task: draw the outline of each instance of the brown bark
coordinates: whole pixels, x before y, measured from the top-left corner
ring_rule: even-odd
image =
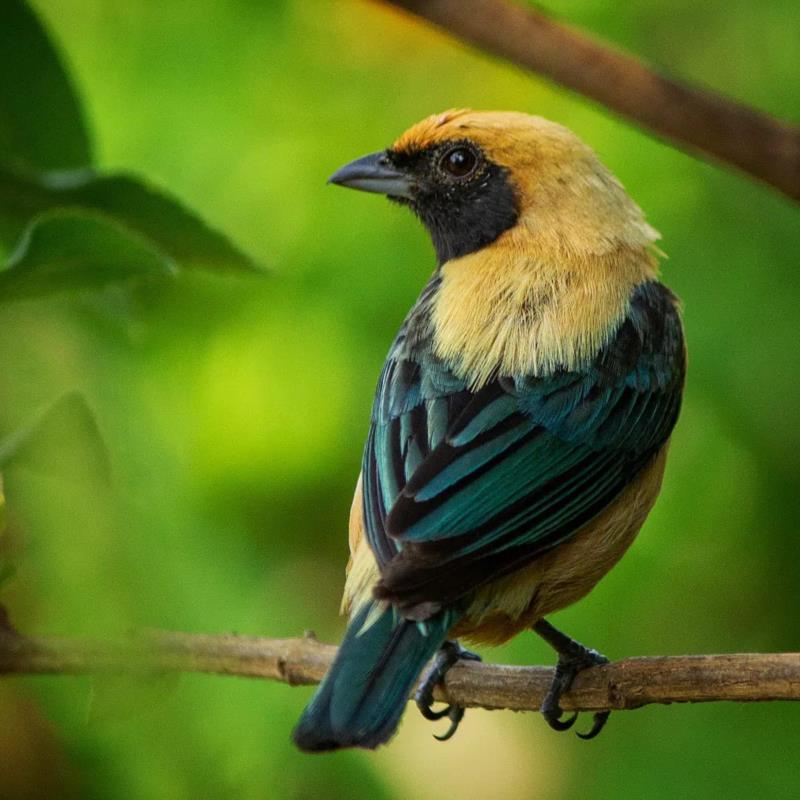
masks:
[[[0,675],[29,674],[135,674],[159,672],[199,672],[271,679],[294,685],[318,683],[336,654],[336,647],[320,643],[311,634],[299,639],[272,639],[240,636],[150,632],[120,643],[53,637],[30,638],[0,629]],[[585,671],[576,678],[573,688],[561,701],[566,710],[630,709],[649,704],[678,702],[800,700],[800,653],[740,654],[631,658]],[[551,681],[552,667],[525,667],[466,662],[457,664],[447,675],[446,686],[437,692],[438,699],[474,707],[537,710]]]

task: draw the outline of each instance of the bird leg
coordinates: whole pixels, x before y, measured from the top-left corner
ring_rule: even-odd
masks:
[[[433,735],[438,741],[446,741],[454,735],[464,715],[465,709],[461,706],[451,704],[438,711],[431,709],[435,699],[433,695],[436,685],[442,682],[446,674],[452,666],[460,660],[481,661],[480,656],[462,647],[455,641],[445,641],[421,679],[414,697],[417,707],[425,718],[433,721],[448,717],[451,725],[444,735]]]
[[[540,709],[546,721],[555,730],[562,731],[570,729],[578,717],[577,711],[566,720],[560,720],[564,713],[559,704],[561,696],[569,690],[576,675],[583,670],[590,667],[609,663],[609,659],[593,649],[589,649],[558,630],[543,618],[533,625],[533,630],[558,652],[558,659],[553,680]],[[579,737],[586,740],[592,739],[600,733],[609,718],[610,710],[594,712],[594,721],[590,730],[585,734],[577,733]]]

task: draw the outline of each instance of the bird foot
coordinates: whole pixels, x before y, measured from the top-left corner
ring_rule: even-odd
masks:
[[[480,656],[460,646],[456,641],[446,641],[437,653],[431,665],[421,679],[415,694],[415,702],[422,715],[429,720],[434,721],[447,717],[450,721],[450,726],[444,734],[433,736],[440,741],[446,741],[454,735],[464,715],[465,709],[461,706],[451,704],[438,711],[434,711],[432,707],[434,702],[434,690],[437,684],[441,683],[449,669],[460,660],[481,661]]]
[[[572,727],[578,716],[577,712],[565,720],[561,720],[564,713],[559,703],[561,696],[569,690],[576,675],[580,672],[590,667],[609,663],[608,659],[596,651],[585,648],[580,645],[582,652],[569,655],[560,654],[551,685],[540,709],[549,726],[558,731],[565,731]],[[594,713],[594,721],[590,730],[586,733],[577,733],[579,737],[586,740],[591,739],[598,735],[606,723],[610,714],[609,710]]]
[[[577,711],[567,719],[562,719],[564,712],[560,705],[560,697],[569,691],[576,676],[582,671],[588,668],[609,663],[609,659],[595,650],[587,648],[558,631],[543,619],[534,626],[535,631],[540,635],[558,651],[559,656],[552,682],[541,706],[540,710],[549,726],[558,731],[565,731],[573,726],[578,716]],[[579,738],[589,740],[597,736],[605,726],[611,711],[605,710],[593,713],[594,720],[591,729],[585,733],[578,733]]]

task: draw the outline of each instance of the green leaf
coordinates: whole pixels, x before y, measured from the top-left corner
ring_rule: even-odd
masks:
[[[0,0],[0,161],[18,169],[34,171],[79,168],[91,164],[91,146],[79,100],[57,52],[39,20],[23,0]]]
[[[78,211],[58,210],[36,217],[0,273],[0,302],[70,290],[94,289],[142,276],[169,276],[176,271],[174,263],[146,241],[107,218]]]
[[[87,475],[107,484],[110,479],[110,465],[108,453],[93,414],[81,393],[73,391],[65,394],[33,415],[29,421],[0,439],[0,470],[6,470],[10,467],[23,466],[45,474],[70,478]]]
[[[87,170],[66,174],[48,175],[35,178],[0,168],[0,238],[9,246],[18,240],[32,216],[55,208],[99,212],[152,242],[153,246],[182,267],[223,271],[259,273],[263,271],[223,235],[211,228],[174,198],[126,175],[102,177]]]

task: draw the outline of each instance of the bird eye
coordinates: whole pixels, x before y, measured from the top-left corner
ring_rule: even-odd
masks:
[[[478,159],[474,151],[467,147],[461,146],[448,150],[444,155],[441,162],[441,166],[445,172],[454,177],[459,178],[464,178],[471,174],[474,170],[477,164]]]

